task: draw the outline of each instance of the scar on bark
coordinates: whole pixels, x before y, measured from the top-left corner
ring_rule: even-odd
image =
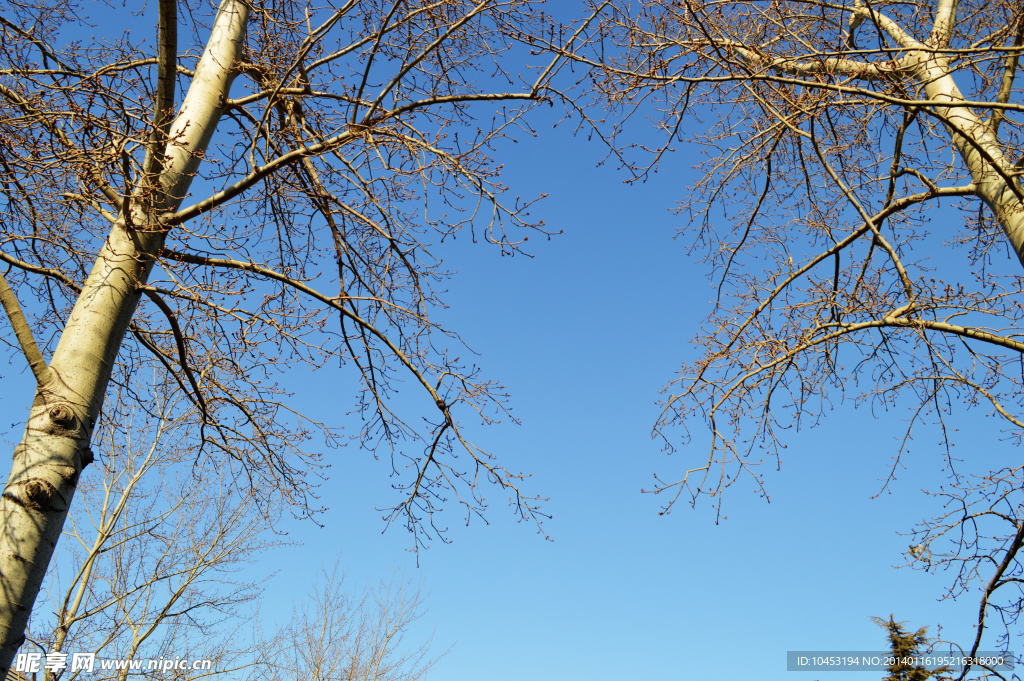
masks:
[[[3,497],[24,508],[40,512],[57,511],[65,511],[68,507],[68,502],[56,487],[46,480],[39,477],[34,477],[9,486],[3,493]],[[85,440],[85,430],[71,405],[63,401],[48,407],[43,425],[37,431],[52,437],[58,437],[79,441]],[[48,462],[39,465],[57,474],[64,484],[73,488],[77,483],[80,472],[94,460],[91,448],[77,446],[72,463]],[[14,460],[25,454],[28,449],[23,442],[14,448]],[[42,394],[36,397],[36,405],[44,405],[46,400]]]
[[[3,494],[3,498],[8,500],[28,510],[40,512],[66,511],[68,505],[57,489],[46,480],[35,478],[10,486]]]

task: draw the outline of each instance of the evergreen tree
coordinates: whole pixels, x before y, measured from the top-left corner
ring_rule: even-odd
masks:
[[[907,630],[902,623],[895,622],[893,614],[888,621],[877,617],[871,618],[877,625],[886,630],[892,655],[895,659],[893,664],[888,667],[888,674],[882,681],[926,681],[930,679],[942,679],[949,678],[940,675],[951,670],[947,665],[931,671],[922,666],[909,664],[908,659],[920,656],[922,649],[927,649],[931,641],[927,636],[927,628],[923,627],[912,633]]]

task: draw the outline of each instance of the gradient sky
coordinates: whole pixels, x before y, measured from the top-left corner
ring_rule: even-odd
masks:
[[[435,543],[416,560],[401,526],[384,533],[378,507],[395,504],[388,464],[353,445],[331,456],[331,479],[321,489],[324,527],[290,521],[282,528],[304,545],[267,555],[254,573],[273,574],[262,611],[268,617],[286,616],[319,570],[339,558],[352,584],[386,577],[394,567],[422,580],[430,608],[409,639],[433,635],[437,652],[454,645],[430,678],[452,681],[620,681],[628,679],[863,679],[875,674],[786,673],[787,650],[884,650],[885,638],[870,616],[894,616],[966,644],[972,636],[978,598],[938,601],[953,575],[893,568],[904,563],[908,540],[898,534],[940,510],[921,490],[942,484],[942,451],[933,432],[919,435],[890,491],[877,497],[910,412],[877,413],[839,404],[816,429],[788,433],[780,471],[766,474],[770,504],[743,482],[728,490],[721,524],[707,502],[659,516],[660,499],[639,493],[656,471],[670,477],[704,455],[702,436],[669,458],[650,435],[660,390],[696,351],[690,344],[714,294],[703,266],[687,254],[686,238],[672,238],[684,221],[670,210],[691,182],[696,150],[681,144],[647,183],[628,187],[614,167],[597,167],[605,152],[599,144],[571,136],[568,126],[552,130],[554,111],[533,118],[539,137],[522,136],[497,151],[512,195],[550,194],[533,211],[561,236],[529,240],[532,257],[501,258],[497,249],[462,237],[434,248],[456,272],[445,299],[452,307],[438,317],[476,350],[485,373],[507,385],[520,426],[469,427],[472,438],[508,467],[533,473],[526,489],[550,498],[547,542],[530,525],[514,523],[499,489],[490,490],[489,526],[474,518],[467,528],[455,506],[445,516],[452,544]],[[957,442],[969,470],[980,472],[1016,461],[1020,452],[1002,441],[995,421],[959,410]],[[352,401],[329,372],[293,375],[297,406],[358,431],[358,422],[331,405]],[[23,419],[27,377],[5,370],[0,416],[5,426]],[[408,399],[419,405],[420,394],[410,385]]]
[[[501,258],[495,249],[462,238],[441,252],[454,271],[445,319],[476,350],[487,373],[507,384],[520,426],[504,425],[471,431],[473,440],[499,455],[504,465],[534,473],[528,488],[550,497],[549,543],[509,518],[501,493],[494,489],[489,527],[475,519],[464,528],[457,513],[449,514],[451,545],[436,543],[419,557],[430,609],[422,624],[441,648],[457,643],[432,677],[452,681],[533,679],[602,681],[661,678],[851,678],[846,674],[786,673],[786,650],[885,650],[885,635],[869,618],[889,615],[967,643],[977,614],[977,598],[937,602],[953,576],[902,569],[909,540],[896,534],[940,510],[921,490],[944,483],[938,435],[922,430],[889,492],[878,495],[910,413],[897,409],[876,418],[869,409],[839,404],[816,429],[788,433],[780,472],[768,471],[769,504],[744,482],[728,490],[720,525],[707,502],[659,517],[660,499],[639,493],[656,471],[668,476],[704,456],[702,424],[694,424],[695,444],[668,458],[650,434],[660,390],[683,360],[695,358],[692,340],[714,294],[703,267],[688,255],[684,238],[672,239],[682,220],[669,210],[690,181],[694,150],[683,148],[645,185],[625,186],[622,173],[597,165],[604,154],[600,146],[538,122],[539,138],[522,137],[502,155],[513,194],[550,193],[534,212],[563,235],[531,245],[535,258]],[[389,504],[388,466],[353,448],[341,453],[324,492],[326,528],[295,527],[306,546],[290,554],[276,583],[296,584],[339,551],[351,577],[377,577],[396,565],[414,571],[408,538],[398,527],[385,534],[374,507]],[[984,471],[1015,460],[1013,446],[999,441],[998,423],[960,414],[958,441],[970,470]],[[313,377],[302,395],[312,405],[322,392]]]

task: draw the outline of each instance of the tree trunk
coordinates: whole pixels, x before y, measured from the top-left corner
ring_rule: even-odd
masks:
[[[937,106],[936,111],[945,120],[953,141],[977,188],[977,195],[989,206],[1010,242],[1022,265],[1024,265],[1024,204],[1020,187],[1011,185],[1006,178],[1013,178],[1017,170],[1006,156],[997,136],[970,108],[965,106],[947,107]],[[927,99],[960,103],[965,101],[950,71],[947,58],[931,54],[922,55],[917,79],[923,84]]]
[[[89,443],[121,344],[139,300],[138,284],[145,283],[167,234],[152,206],[153,191],[140,191],[128,198],[100,253],[66,325],[50,363],[48,377],[38,385],[23,440],[15,449],[12,470],[0,504],[3,522],[0,549],[0,678],[4,678],[24,637],[27,622],[61,532],[81,471],[92,459]],[[171,127],[155,190],[167,198],[156,203],[171,213],[180,206],[217,125],[243,50],[249,9],[239,0],[222,0],[208,43],[179,113]]]

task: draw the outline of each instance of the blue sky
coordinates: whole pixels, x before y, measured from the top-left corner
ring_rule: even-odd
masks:
[[[394,504],[388,464],[353,445],[330,455],[331,479],[322,486],[323,527],[291,521],[282,528],[303,545],[268,555],[256,574],[274,572],[262,611],[267,618],[285,617],[319,571],[339,558],[352,583],[386,577],[395,566],[424,583],[429,609],[411,638],[433,635],[438,652],[455,644],[430,677],[448,681],[682,679],[850,679],[848,674],[786,673],[786,650],[883,650],[885,636],[868,618],[895,616],[967,644],[976,614],[977,598],[937,602],[952,576],[893,568],[904,563],[908,539],[897,535],[940,510],[920,490],[942,484],[942,452],[931,432],[919,436],[890,492],[877,496],[909,413],[896,409],[875,419],[870,410],[838,404],[818,428],[788,434],[780,472],[766,473],[771,504],[742,483],[728,490],[721,524],[707,503],[659,517],[660,499],[639,493],[657,471],[669,477],[704,455],[701,436],[669,458],[650,435],[660,389],[696,351],[690,344],[713,296],[704,267],[687,253],[685,240],[672,238],[683,221],[670,210],[691,182],[696,150],[681,144],[647,183],[629,186],[615,167],[597,167],[605,152],[597,143],[572,137],[568,126],[552,129],[553,111],[533,119],[539,137],[521,136],[498,151],[512,195],[550,194],[533,212],[562,236],[530,240],[531,257],[500,258],[498,250],[463,236],[434,249],[457,274],[450,282],[443,322],[478,352],[486,374],[507,385],[520,426],[468,427],[473,439],[511,468],[533,473],[526,489],[550,498],[547,542],[530,525],[514,523],[499,489],[491,490],[490,526],[474,518],[467,528],[454,506],[446,516],[451,544],[434,543],[415,560],[408,537],[398,526],[384,534],[378,507]],[[992,420],[960,412],[957,441],[969,469],[980,472],[1016,461],[1020,452],[1001,440]],[[329,373],[293,374],[297,406],[358,431],[358,424],[336,408],[337,383]],[[5,425],[22,420],[27,376],[5,372],[0,417]],[[419,393],[410,386],[407,399],[418,405]]]
[[[681,221],[669,211],[691,178],[694,150],[682,147],[647,184],[626,186],[621,173],[598,165],[603,149],[538,121],[539,138],[521,137],[501,153],[513,194],[550,193],[534,212],[564,234],[530,246],[535,258],[502,258],[494,249],[462,239],[439,250],[456,274],[451,283],[445,322],[477,350],[486,373],[507,384],[521,426],[505,425],[472,431],[474,440],[499,456],[505,465],[535,474],[527,487],[550,498],[549,543],[511,520],[496,489],[488,525],[449,513],[451,545],[436,543],[419,557],[430,609],[422,624],[441,648],[456,643],[433,676],[454,681],[483,679],[596,680],[666,678],[850,678],[842,674],[786,673],[786,650],[884,650],[884,634],[868,618],[892,614],[916,627],[943,625],[945,638],[967,642],[976,613],[976,600],[936,602],[951,577],[891,567],[904,563],[909,540],[897,535],[939,510],[920,490],[942,484],[942,451],[933,433],[923,433],[910,451],[891,491],[877,497],[909,414],[897,409],[876,419],[868,409],[839,404],[818,428],[789,434],[780,472],[768,471],[769,504],[744,483],[729,489],[720,525],[707,503],[659,517],[659,499],[639,493],[656,471],[667,475],[704,456],[701,437],[669,458],[650,436],[659,390],[695,349],[690,345],[713,294],[702,266],[688,255],[683,239],[672,238]],[[406,535],[393,529],[384,535],[375,507],[388,504],[388,466],[353,447],[340,453],[322,499],[330,508],[323,529],[297,525],[293,535],[306,545],[288,556],[277,583],[296,585],[339,550],[352,578],[378,576],[396,565],[415,570]],[[991,420],[960,416],[958,441],[972,470],[1014,460],[1013,446],[1000,442]],[[323,390],[313,378],[299,397],[312,403]]]

